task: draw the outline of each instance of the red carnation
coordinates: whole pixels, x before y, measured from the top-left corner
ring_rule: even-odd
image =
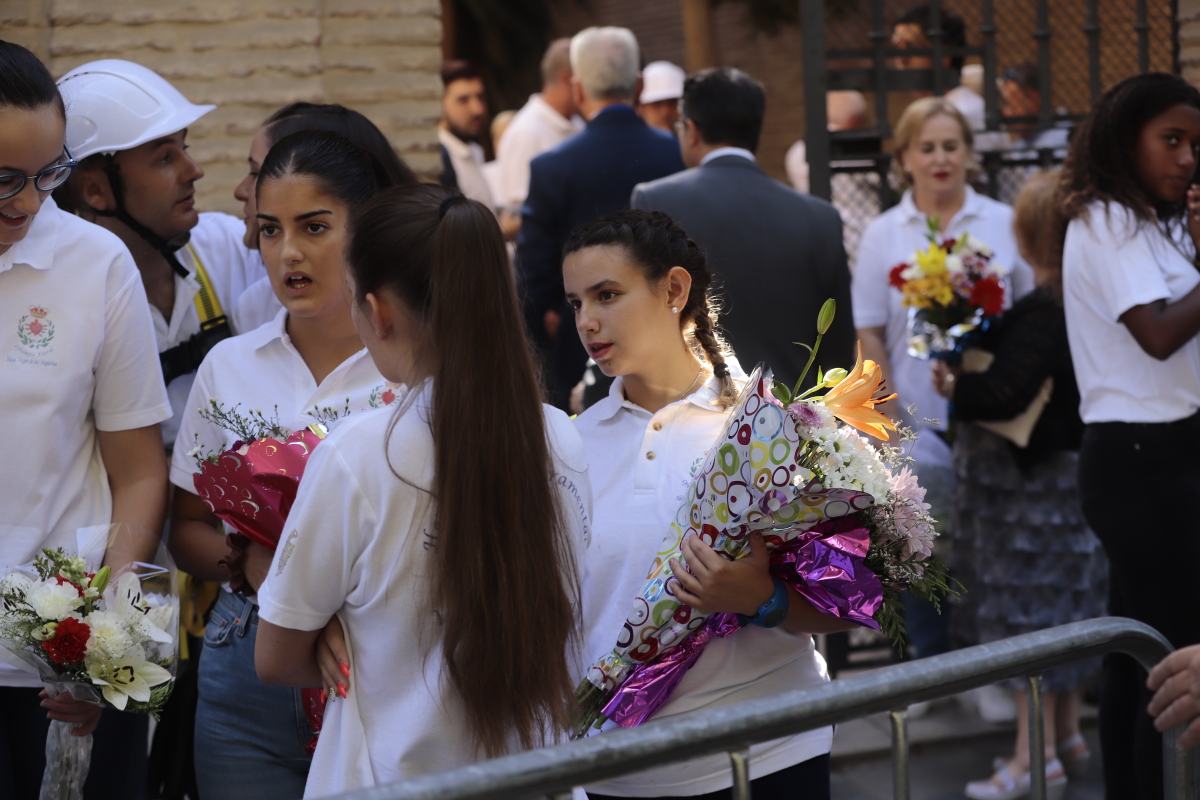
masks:
[[[1003,308],[1004,290],[999,281],[994,276],[987,276],[977,281],[972,289],[969,300],[972,305],[982,308],[986,316],[993,316],[999,314]]]
[[[66,666],[77,663],[83,660],[90,635],[90,630],[89,626],[71,617],[67,617],[57,623],[53,638],[42,642],[41,646],[53,663],[60,666]]]
[[[889,272],[888,282],[892,286],[898,289],[903,287],[906,282],[902,275],[903,271],[907,269],[908,264],[903,262],[894,266]]]

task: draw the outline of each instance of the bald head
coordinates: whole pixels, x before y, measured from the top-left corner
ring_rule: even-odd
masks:
[[[867,115],[868,105],[862,93],[855,91],[832,91],[827,94],[827,126],[830,131],[852,130],[866,127],[868,123]]]
[[[543,85],[550,85],[561,79],[565,72],[568,76],[571,72],[570,53],[571,39],[565,37],[554,40],[546,50],[541,61],[540,68]]]

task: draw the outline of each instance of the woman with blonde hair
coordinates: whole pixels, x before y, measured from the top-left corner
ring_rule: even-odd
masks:
[[[935,518],[946,521],[953,502],[954,480],[950,446],[944,437],[948,414],[947,402],[935,392],[931,379],[932,362],[908,355],[908,316],[899,291],[887,282],[890,268],[927,246],[931,228],[940,239],[969,233],[994,251],[993,263],[1010,271],[1004,306],[1033,288],[1032,273],[1020,255],[1012,231],[1012,208],[975,192],[968,182],[976,169],[972,130],[959,110],[941,97],[918,99],[905,110],[895,127],[893,168],[905,190],[899,204],[880,215],[864,230],[852,283],[853,313],[865,356],[881,364],[891,388],[902,398],[904,409],[893,404],[890,413],[910,426],[917,435],[911,454]],[[930,606],[911,601],[906,609],[913,657],[936,655],[948,648],[947,621],[937,617]],[[1006,711],[1004,704],[998,704],[996,718]]]

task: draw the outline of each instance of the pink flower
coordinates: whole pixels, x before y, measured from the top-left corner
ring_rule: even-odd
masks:
[[[901,500],[913,503],[918,508],[929,509],[928,504],[924,503],[926,490],[919,485],[916,475],[907,466],[890,476],[891,491]]]
[[[787,408],[787,412],[798,422],[801,427],[812,430],[824,427],[832,421],[825,408],[819,404],[801,401],[791,403]]]

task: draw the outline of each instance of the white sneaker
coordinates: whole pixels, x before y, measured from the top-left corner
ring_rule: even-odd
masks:
[[[1030,796],[1031,790],[1031,777],[1028,771],[1017,773],[1013,770],[1011,762],[1006,762],[988,779],[968,783],[965,789],[965,796],[971,800],[1021,800]],[[1065,793],[1067,779],[1061,762],[1056,758],[1047,762],[1045,769],[1046,779],[1046,800],[1062,800]]]

